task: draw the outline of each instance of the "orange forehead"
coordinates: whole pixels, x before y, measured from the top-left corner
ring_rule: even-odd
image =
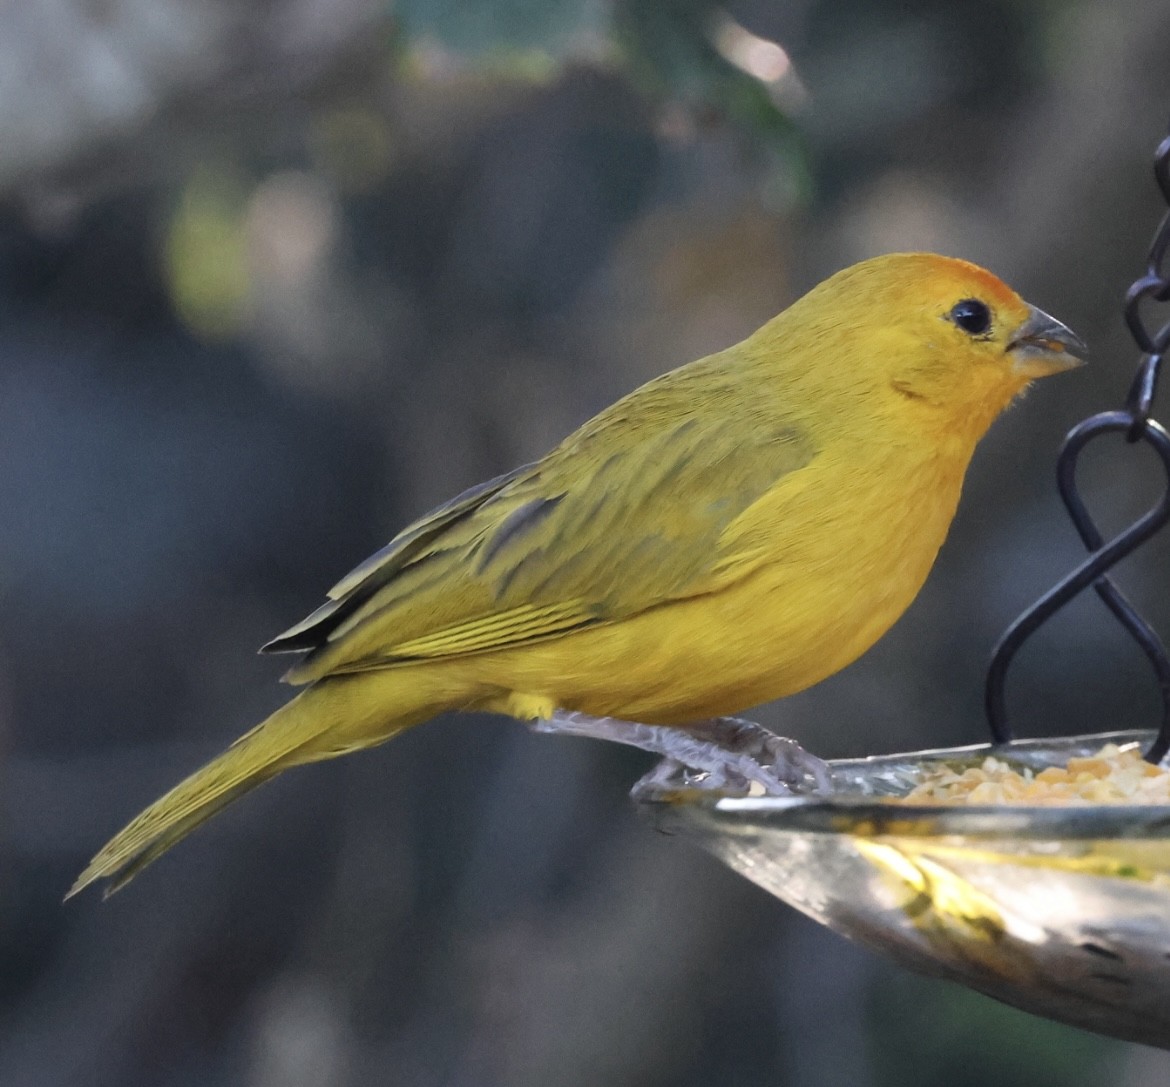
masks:
[[[932,281],[946,285],[949,290],[968,293],[976,296],[998,308],[1019,307],[1023,304],[1017,293],[996,276],[979,266],[964,260],[931,254],[922,254],[921,258]]]

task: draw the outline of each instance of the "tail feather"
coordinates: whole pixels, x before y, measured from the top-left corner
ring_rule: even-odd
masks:
[[[122,887],[146,866],[234,800],[289,767],[322,757],[313,744],[329,726],[329,715],[322,714],[317,703],[326,685],[321,684],[308,689],[240,738],[216,758],[174,787],[132,820],[98,852],[77,879],[65,898],[70,898],[95,881],[103,878],[111,881],[104,892],[107,897]]]

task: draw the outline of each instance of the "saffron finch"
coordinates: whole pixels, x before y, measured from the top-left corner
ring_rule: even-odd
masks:
[[[1071,368],[1085,357],[1084,345],[1066,326],[1026,303],[991,273],[966,262],[930,254],[895,254],[864,261],[831,277],[737,345],[653,379],[587,422],[539,461],[472,488],[418,520],[336,585],[323,606],[264,648],[305,653],[285,679],[306,689],[135,818],[96,855],[69,893],[106,877],[114,890],[231,801],[287,768],[374,746],[446,710],[489,710],[533,721],[564,713],[682,728],[808,688],[858,658],[895,622],[921,588],[952,521],[974,447],[998,415],[1033,379]]]

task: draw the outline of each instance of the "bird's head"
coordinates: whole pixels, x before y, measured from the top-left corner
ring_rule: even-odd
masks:
[[[1086,346],[1066,325],[1026,302],[992,273],[965,261],[924,253],[884,255],[852,266],[825,281],[789,311],[809,305],[804,317],[820,327],[822,342],[837,341],[837,356],[856,360],[855,380],[869,403],[881,404],[904,421],[979,438],[993,420],[1032,380],[1079,366],[1087,356]]]

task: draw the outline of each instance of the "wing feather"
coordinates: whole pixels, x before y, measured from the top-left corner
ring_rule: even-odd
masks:
[[[313,649],[320,645],[356,606],[413,561],[424,555],[426,547],[449,528],[507,485],[533,469],[533,465],[526,465],[467,489],[409,525],[384,547],[362,562],[328,591],[326,602],[307,617],[261,647],[261,653],[296,652]]]
[[[419,520],[340,582],[322,608],[268,645],[268,650],[307,649],[312,651],[286,678],[304,682],[338,671],[353,671],[506,647],[621,618],[674,599],[711,591],[754,568],[754,556],[727,551],[725,530],[787,475],[809,464],[816,452],[804,429],[771,406],[748,402],[738,413],[721,410],[707,418],[694,413],[687,389],[652,383],[632,395],[644,398],[638,412],[622,401],[571,436],[542,461],[472,489]]]

